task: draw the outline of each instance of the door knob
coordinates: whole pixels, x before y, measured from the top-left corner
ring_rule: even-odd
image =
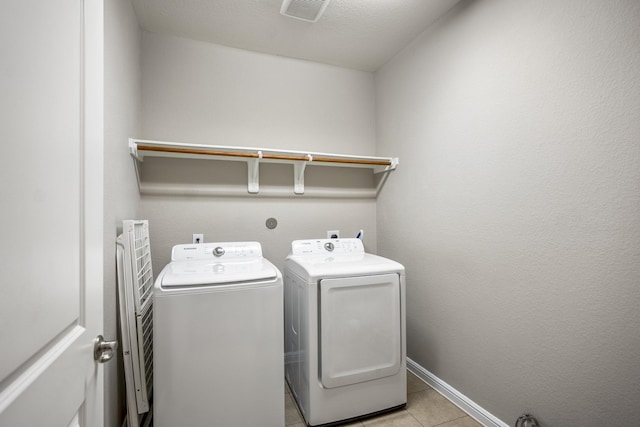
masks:
[[[103,335],[98,335],[94,341],[94,359],[100,363],[104,363],[112,359],[114,355],[118,345],[117,340],[111,341],[105,341]]]

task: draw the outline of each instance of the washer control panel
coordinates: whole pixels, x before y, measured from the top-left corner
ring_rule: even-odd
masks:
[[[213,242],[201,244],[186,244],[173,246],[171,261],[198,260],[219,260],[233,258],[262,258],[261,246],[259,242]]]
[[[297,240],[292,242],[292,255],[306,255],[331,254],[350,254],[365,253],[364,248],[361,240],[357,238],[346,238],[344,239],[328,239],[306,240]]]

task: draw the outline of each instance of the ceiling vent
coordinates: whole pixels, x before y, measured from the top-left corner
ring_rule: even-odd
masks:
[[[325,10],[330,1],[331,0],[284,0],[281,9],[280,13],[285,16],[310,22],[317,22]]]

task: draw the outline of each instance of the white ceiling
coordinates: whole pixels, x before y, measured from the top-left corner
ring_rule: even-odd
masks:
[[[279,12],[283,0],[132,0],[141,27],[148,31],[194,39],[247,50],[307,60],[367,71],[375,71],[397,53],[434,21],[459,0],[332,0],[317,24],[282,16]]]

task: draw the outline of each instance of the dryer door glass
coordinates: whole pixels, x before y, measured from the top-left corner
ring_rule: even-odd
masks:
[[[399,371],[401,364],[401,315],[399,278],[397,274],[385,274],[373,276],[323,279],[320,283],[320,373],[322,384],[328,389],[394,375]]]

